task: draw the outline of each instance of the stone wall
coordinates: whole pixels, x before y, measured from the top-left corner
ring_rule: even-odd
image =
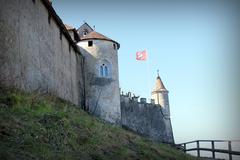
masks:
[[[174,143],[173,133],[172,130],[171,121],[169,117],[165,117],[161,108],[160,105],[158,105],[146,103],[146,99],[141,99],[141,102],[138,102],[138,97],[132,97],[129,94],[125,95],[121,94],[121,116],[122,126],[137,133],[150,138],[151,139],[155,141],[167,143]]]
[[[83,98],[84,94],[83,90],[84,86],[83,82],[83,58],[80,53],[72,43],[62,26],[63,25],[59,17],[53,15],[56,13],[45,6],[49,3],[47,0],[1,0],[0,3],[0,81],[2,85],[8,86],[12,86],[29,91],[39,90],[50,93],[77,104],[83,104]]]

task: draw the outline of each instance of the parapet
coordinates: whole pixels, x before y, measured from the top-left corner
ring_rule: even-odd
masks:
[[[148,104],[147,99],[148,98],[140,97],[142,98],[138,98],[141,96],[136,96],[135,94],[131,92],[127,92],[124,94],[123,90],[120,95],[120,99],[126,102],[129,102],[142,104],[157,105],[155,104],[155,100],[154,99],[150,99],[150,101]]]
[[[149,100],[152,103],[147,103],[147,99],[145,98],[139,98],[139,96],[135,96],[133,93],[129,92],[128,91],[125,95],[122,91],[121,94],[121,118],[122,126],[123,126],[128,129],[138,133],[138,134],[143,135],[155,141],[157,141],[167,143],[174,143],[173,135],[171,125],[170,116],[166,115],[164,109],[157,104],[156,105],[154,99]]]

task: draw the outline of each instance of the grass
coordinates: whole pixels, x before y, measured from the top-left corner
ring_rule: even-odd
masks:
[[[120,160],[124,159],[128,160],[133,159],[141,159],[152,160],[156,159],[171,160],[194,160],[195,158],[185,154],[172,148],[168,145],[155,143],[137,135],[125,130],[120,127],[109,124],[91,116],[76,106],[53,96],[47,95],[42,95],[35,93],[30,94],[13,89],[6,89],[0,88],[0,160],[9,159],[72,159],[95,160],[102,160],[109,159]]]

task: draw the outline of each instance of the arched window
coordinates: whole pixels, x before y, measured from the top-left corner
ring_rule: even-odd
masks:
[[[100,77],[109,78],[111,77],[111,66],[109,62],[105,60],[101,62],[99,68],[99,75]]]
[[[103,70],[103,66],[100,66],[100,76],[103,77],[104,75],[103,71],[104,72]]]
[[[105,77],[108,77],[108,69],[106,65],[104,68]]]

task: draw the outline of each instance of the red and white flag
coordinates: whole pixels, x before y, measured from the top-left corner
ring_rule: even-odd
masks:
[[[147,60],[147,54],[146,50],[142,51],[138,51],[136,54],[136,60],[144,61]]]

